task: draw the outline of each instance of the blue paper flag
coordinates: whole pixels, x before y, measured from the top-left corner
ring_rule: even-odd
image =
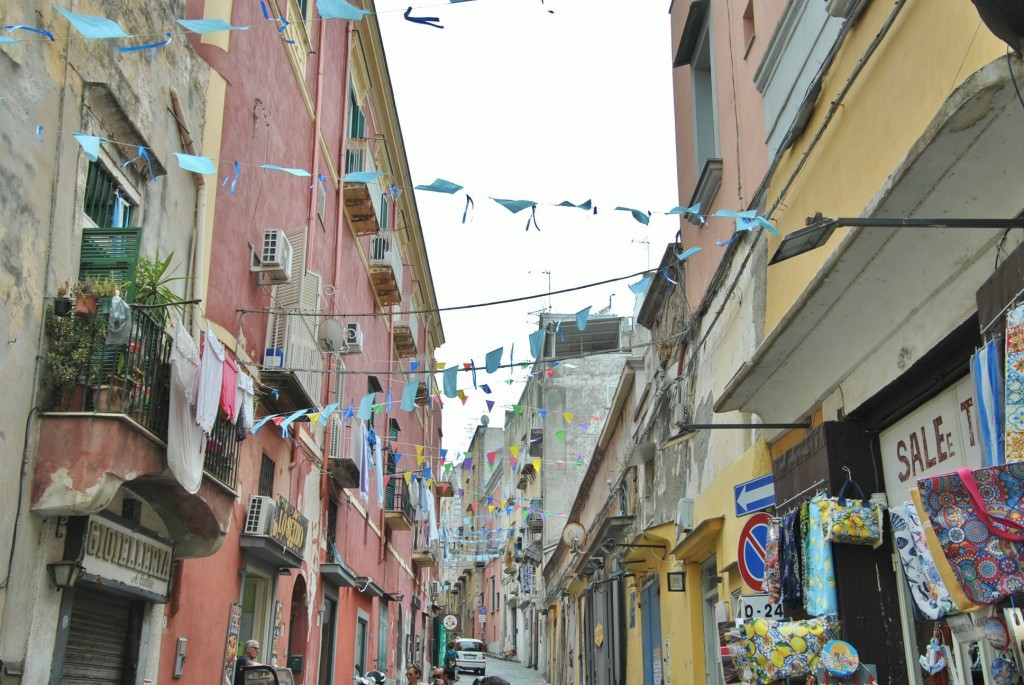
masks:
[[[531,354],[534,358],[539,358],[541,354],[545,333],[545,329],[538,329],[538,330],[530,334],[529,339]]]
[[[437,178],[434,182],[428,185],[418,185],[413,188],[416,190],[420,190],[443,193],[449,194],[453,194],[463,188],[462,186],[440,178]]]
[[[417,371],[420,365],[420,362],[416,360],[412,360],[414,361],[410,361],[410,371]]]
[[[81,146],[86,156],[90,161],[94,162],[98,160],[98,156],[100,143],[106,139],[100,137],[79,133],[72,134]]]
[[[670,215],[686,214],[699,215],[701,205],[699,201],[693,205],[689,207],[677,206],[670,210],[667,214]]]
[[[486,394],[491,394],[492,391],[488,384],[481,384],[480,386],[480,390],[481,390]]]
[[[695,254],[700,251],[701,251],[701,247],[692,247],[681,253],[676,253],[677,260],[682,261]]]
[[[125,33],[117,23],[102,17],[71,12],[58,7],[53,7],[57,12],[64,16],[81,35],[87,39],[103,39],[130,38],[129,34]]]
[[[577,327],[580,332],[585,331],[591,308],[590,305],[582,310],[578,311],[575,316],[576,318]]]
[[[16,44],[20,42],[19,40],[5,36],[0,36],[0,45],[9,44]]]
[[[415,401],[420,382],[419,380],[415,380],[404,383],[403,392],[400,406],[403,411],[409,412],[415,410]]]
[[[567,200],[561,202],[556,206],[565,207],[570,207],[577,208],[585,210],[590,210],[592,207],[592,202],[589,198],[588,200],[584,202],[579,204],[575,204]]]
[[[498,370],[503,352],[503,347],[500,347],[487,353],[485,360],[485,367],[488,374],[494,373]]]
[[[54,36],[50,31],[26,25],[10,25],[2,27],[3,30],[8,33],[12,33],[18,30],[23,30],[42,35],[48,38],[53,42],[56,40]],[[18,42],[17,40],[11,39],[12,42]]]
[[[363,420],[370,420],[372,413],[372,406],[375,393],[369,393],[361,399],[358,410],[356,413],[356,418]]]
[[[647,291],[652,280],[653,276],[646,276],[637,282],[629,285],[629,289],[635,294],[638,295]]]
[[[134,52],[146,50],[154,50],[158,48],[164,47],[170,43],[173,39],[173,33],[167,32],[165,40],[161,41],[132,46],[119,46],[118,49],[121,52]]]
[[[525,209],[533,207],[537,204],[531,200],[514,200],[491,198],[494,201],[507,209],[514,214]]]
[[[216,167],[210,158],[174,152],[178,159],[179,165],[182,169],[203,175],[207,175],[216,174]]]
[[[198,34],[202,34],[225,31],[238,30],[248,30],[249,26],[235,26],[221,19],[198,19],[194,20],[178,19],[177,22],[187,30]]]
[[[751,220],[755,219],[756,213],[754,210],[746,210],[741,212],[737,212],[730,210],[720,209],[713,213],[711,217],[720,217],[733,218],[735,221],[735,230],[740,231],[746,231],[751,229]]]
[[[375,171],[371,172],[365,171],[359,172],[351,172],[345,175],[342,179],[343,182],[362,183],[369,183],[376,180],[385,175],[384,173]]]
[[[357,21],[371,12],[368,10],[358,8],[349,3],[344,0],[317,0],[317,11],[323,19],[339,19]]]
[[[539,416],[540,414],[541,419],[546,419],[548,413],[546,408],[539,408],[538,410]]]
[[[640,223],[645,225],[649,225],[650,216],[649,212],[646,213],[639,210],[627,207],[619,206],[614,209],[620,211],[626,211],[630,212],[634,219]]]
[[[272,164],[265,164],[260,167],[269,170],[281,171],[299,177],[312,177],[311,173],[302,169],[284,167]]]
[[[457,398],[457,375],[458,367],[453,365],[443,371],[443,387],[444,395],[449,398]]]

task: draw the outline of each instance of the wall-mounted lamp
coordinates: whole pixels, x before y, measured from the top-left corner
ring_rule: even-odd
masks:
[[[57,589],[72,588],[85,570],[80,563],[72,560],[55,562],[47,565],[47,569],[53,583]]]
[[[811,426],[809,422],[799,422],[797,423],[758,423],[754,424],[720,423],[684,424],[680,427],[680,432],[670,437],[658,446],[659,451],[674,446],[693,438],[698,431],[705,430],[730,429],[753,429],[757,428],[772,429],[809,429]]]
[[[667,572],[667,580],[668,590],[671,592],[685,592],[685,572],[681,571],[675,572]]]
[[[890,228],[916,227],[921,228],[971,228],[994,229],[1024,228],[1024,218],[1004,219],[932,219],[865,217],[846,217],[832,218],[824,217],[819,213],[807,218],[805,227],[792,232],[785,236],[770,261],[769,265],[778,263],[812,250],[824,245],[837,227]]]

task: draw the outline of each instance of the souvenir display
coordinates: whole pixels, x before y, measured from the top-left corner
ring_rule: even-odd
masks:
[[[824,529],[826,540],[837,543],[870,545],[877,548],[883,541],[883,509],[881,505],[866,499],[859,485],[853,479],[848,479],[841,488],[837,497],[831,498]],[[847,499],[847,491],[858,496],[858,499]]]
[[[738,671],[742,673],[745,680],[752,680],[764,684],[785,678],[806,676],[814,673],[820,660],[821,651],[825,644],[834,638],[838,631],[839,621],[835,615],[826,615],[818,618],[799,621],[781,622],[769,619],[758,619],[748,622],[725,635],[725,641]]]
[[[840,640],[832,640],[824,645],[821,656],[821,663],[825,670],[832,675],[844,678],[854,675],[860,666],[859,656],[855,648],[847,642]]]
[[[831,501],[822,494],[813,498],[808,505],[808,514],[804,544],[805,553],[804,600],[807,613],[812,616],[818,616],[837,613],[838,609],[835,574],[831,546],[824,536],[824,524]]]
[[[979,604],[994,604],[1014,593],[1024,591],[1024,462],[1015,462],[976,470],[961,469],[956,472],[927,477],[919,480],[917,484],[923,506],[951,569],[968,599]]]
[[[915,508],[911,502],[892,507],[889,511],[896,547],[910,594],[914,602],[915,613],[924,621],[936,621],[951,613],[956,613],[957,609],[936,567],[926,541],[923,529]]]

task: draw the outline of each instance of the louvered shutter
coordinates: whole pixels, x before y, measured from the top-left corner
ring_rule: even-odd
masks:
[[[79,280],[84,280],[88,275],[98,279],[111,277],[119,283],[134,280],[138,261],[139,249],[142,229],[138,227],[122,228],[96,227],[85,227],[82,238],[79,272]],[[134,294],[133,288],[127,288],[125,299],[131,301]]]
[[[300,308],[305,276],[305,265],[307,226],[284,231],[292,248],[291,275],[290,282],[274,285],[272,297],[272,308],[284,311]],[[267,348],[286,350],[288,346],[288,331],[294,317],[272,314],[268,330]],[[294,362],[286,357],[284,365],[295,367]]]

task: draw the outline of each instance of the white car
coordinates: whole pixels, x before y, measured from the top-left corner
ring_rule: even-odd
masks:
[[[459,671],[479,673],[480,675],[484,675],[486,670],[485,653],[485,645],[481,640],[465,638],[455,640],[455,647],[457,654],[457,668]]]

